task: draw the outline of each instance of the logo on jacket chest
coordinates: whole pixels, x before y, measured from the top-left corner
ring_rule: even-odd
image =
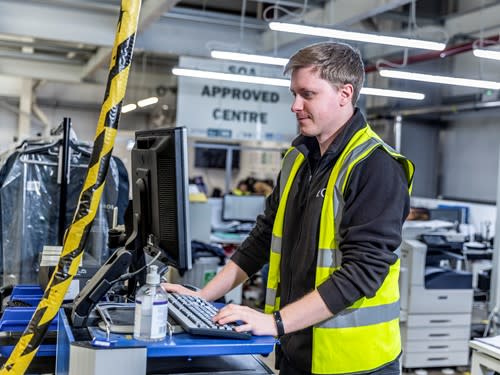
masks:
[[[319,190],[316,195],[316,198],[324,198],[326,193],[326,188],[323,188]]]

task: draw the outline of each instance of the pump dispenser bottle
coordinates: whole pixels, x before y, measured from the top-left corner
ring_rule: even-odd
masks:
[[[135,339],[145,341],[160,341],[166,338],[168,311],[168,305],[167,294],[160,285],[160,277],[157,266],[153,265],[149,267],[145,284],[137,291],[135,301],[134,333],[133,335]]]

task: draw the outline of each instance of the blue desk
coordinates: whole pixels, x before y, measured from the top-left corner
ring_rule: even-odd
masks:
[[[140,361],[144,361],[143,366],[147,366],[149,370],[151,360],[163,359],[163,362],[170,362],[178,367],[193,365],[200,374],[200,361],[208,362],[212,367],[209,373],[213,373],[218,361],[226,365],[228,361],[237,361],[245,363],[246,368],[255,367],[256,371],[252,370],[251,374],[267,374],[269,369],[251,355],[258,354],[269,354],[274,348],[275,338],[267,336],[255,336],[248,340],[223,339],[194,336],[184,333],[173,335],[170,341],[168,337],[165,341],[152,343],[135,340],[131,335],[111,334],[110,339],[112,345],[106,348],[94,346],[89,342],[80,342],[76,341],[66,316],[61,312],[59,319],[57,356],[56,361],[56,374],[109,374],[110,370],[121,375],[140,373],[145,373],[146,370],[131,369],[131,366],[138,366]],[[92,336],[98,339],[106,339],[106,333],[95,327],[90,327],[89,331]],[[95,367],[82,369],[83,365],[90,363]],[[109,359],[116,354],[120,359],[118,364],[118,359]],[[188,373],[187,369],[183,369],[183,373]]]

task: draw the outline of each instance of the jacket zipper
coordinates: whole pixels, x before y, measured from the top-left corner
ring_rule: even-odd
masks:
[[[306,205],[304,209],[305,213],[307,210],[309,203],[309,199],[310,185],[312,180],[313,174],[311,173],[311,169],[309,164],[307,161],[308,175],[308,180],[307,189],[305,193],[306,201]],[[292,268],[293,267],[291,267],[293,259],[290,258],[288,270],[289,275],[289,280],[293,281]],[[290,301],[292,282],[290,282],[288,286],[287,297],[287,301]],[[299,239],[296,243],[300,243],[300,239],[302,235],[302,225],[299,230]],[[295,250],[297,248],[294,248],[294,252]]]

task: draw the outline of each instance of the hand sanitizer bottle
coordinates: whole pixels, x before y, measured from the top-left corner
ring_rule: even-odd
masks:
[[[137,291],[135,302],[134,333],[133,335],[135,339],[145,341],[160,341],[166,338],[168,311],[168,305],[167,294],[160,285],[160,276],[158,272],[157,266],[153,265],[149,267],[145,284]]]

